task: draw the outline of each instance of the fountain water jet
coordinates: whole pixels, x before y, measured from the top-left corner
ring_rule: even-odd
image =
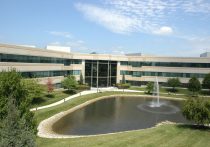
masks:
[[[141,104],[137,106],[140,109],[144,111],[151,112],[149,113],[165,114],[170,114],[175,113],[179,111],[180,111],[178,107],[171,105],[166,102],[160,102],[159,93],[159,86],[158,79],[156,76],[153,89],[153,97],[155,97],[155,101],[153,100],[152,102],[146,103]]]
[[[153,97],[157,98],[156,99],[156,100],[151,102],[150,105],[150,107],[160,107],[162,105],[159,100],[159,85],[157,76],[156,76],[153,88]]]

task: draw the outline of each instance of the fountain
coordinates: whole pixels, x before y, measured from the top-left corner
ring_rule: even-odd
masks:
[[[153,97],[156,99],[153,99],[153,101],[141,104],[137,106],[140,109],[151,113],[166,114],[170,114],[175,113],[181,110],[175,106],[174,106],[170,104],[165,101],[161,101],[160,103],[159,96],[159,86],[158,79],[156,76],[153,89]]]
[[[156,76],[153,88],[153,96],[156,97],[156,101],[152,101],[151,105],[149,106],[154,107],[160,107],[159,94],[159,85],[157,76]]]

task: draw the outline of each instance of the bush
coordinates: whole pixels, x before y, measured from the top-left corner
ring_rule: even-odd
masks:
[[[201,98],[192,98],[188,99],[188,100],[184,102],[184,105],[182,109],[183,116],[187,119],[191,121],[193,121],[198,125],[205,126],[203,125],[208,125],[210,122],[210,102]]]
[[[195,95],[195,93],[199,92],[201,90],[201,86],[200,81],[195,77],[193,77],[189,80],[188,85],[188,90],[194,93],[192,94]]]
[[[130,86],[130,84],[128,83],[125,84],[119,83],[115,85],[117,86],[116,87],[120,89],[128,89]]]
[[[154,87],[154,83],[152,82],[148,82],[146,86],[146,93],[151,94],[151,90],[152,91]]]

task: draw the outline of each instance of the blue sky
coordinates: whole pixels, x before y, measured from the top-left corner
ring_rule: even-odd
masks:
[[[205,51],[210,51],[210,0],[0,0],[1,9],[0,10],[0,42],[3,43],[33,45],[43,48],[47,45],[53,45],[70,46],[74,52],[90,53],[90,52],[118,54],[137,52],[141,52],[146,55],[177,56],[196,56]]]

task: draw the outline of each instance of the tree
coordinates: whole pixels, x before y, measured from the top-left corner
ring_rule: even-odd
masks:
[[[47,88],[48,94],[51,94],[53,92],[54,88],[52,81],[52,79],[48,78],[47,83]]]
[[[184,105],[182,109],[183,116],[187,119],[191,121],[194,121],[196,124],[204,126],[204,125],[208,125],[210,122],[210,102],[201,98],[190,98],[184,102]]]
[[[210,73],[208,74],[204,77],[204,78],[202,82],[203,88],[209,89],[210,92]]]
[[[15,104],[15,100],[11,98],[12,99],[9,99],[7,106],[8,107],[7,112],[7,116],[2,122],[0,130],[0,146],[7,146],[16,147],[14,146],[23,147],[31,147],[35,146],[35,134],[32,132],[30,130],[26,124],[26,121],[22,118],[20,117],[20,113]]]
[[[75,91],[77,88],[78,84],[74,76],[70,75],[66,77],[62,82],[62,86],[66,89],[68,89],[69,92],[75,92]]]
[[[189,80],[188,85],[188,90],[194,93],[193,94],[194,96],[195,92],[199,92],[201,90],[201,86],[200,81],[195,77],[193,77]]]
[[[82,85],[84,84],[84,81],[82,73],[80,73],[80,77],[79,84]]]
[[[33,100],[34,98],[38,98],[42,96],[45,90],[43,85],[37,83],[39,82],[35,79],[23,79],[22,82],[25,86],[27,89],[28,97],[32,99]]]
[[[148,82],[146,86],[147,93],[150,94],[151,94],[152,89],[153,91],[154,83],[152,82]]]
[[[122,84],[126,84],[125,75],[123,72],[122,80]]]
[[[175,92],[176,91],[176,87],[180,86],[180,80],[177,78],[169,78],[167,82],[167,85],[170,87],[172,87],[172,91]]]
[[[29,96],[29,91],[26,86],[24,82],[22,82],[22,78],[20,74],[15,69],[11,69],[9,70],[0,72],[0,122],[0,126],[1,138],[4,133],[2,132],[4,132],[12,129],[10,128],[6,128],[9,130],[3,130],[6,129],[5,125],[8,125],[9,121],[16,120],[16,121],[21,120],[21,122],[24,122],[24,126],[23,124],[21,130],[24,131],[24,129],[28,131],[28,133],[35,134],[36,134],[37,130],[36,129],[36,123],[34,119],[34,115],[32,111],[31,113],[30,110],[31,99]],[[7,104],[11,102],[10,101],[14,102],[13,104],[15,108],[10,108],[10,105]],[[10,112],[13,111],[18,113],[16,114],[12,114]],[[11,133],[10,130],[9,133]],[[13,115],[14,115],[14,119],[13,116]]]

